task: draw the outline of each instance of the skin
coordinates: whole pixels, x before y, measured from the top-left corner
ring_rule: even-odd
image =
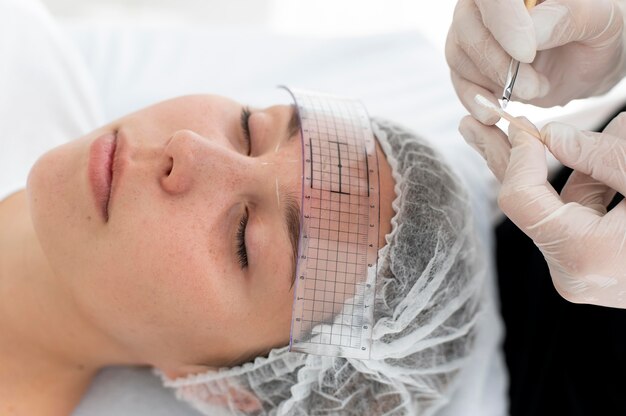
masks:
[[[286,105],[253,110],[249,122],[252,146],[248,149],[240,123],[241,104],[219,96],[184,96],[163,102],[116,121],[43,155],[31,170],[26,189],[0,202],[0,228],[6,231],[0,237],[0,414],[67,414],[76,405],[98,369],[111,365],[148,365],[162,369],[168,376],[174,377],[229,365],[256,350],[288,344],[293,297],[292,278],[292,252],[279,203],[292,193],[299,201],[301,185],[301,140],[285,137],[292,108]],[[87,173],[90,144],[104,134],[117,132],[118,146],[108,220],[95,201]],[[393,182],[386,159],[378,147],[381,176],[381,223],[379,247],[390,229]],[[249,265],[243,269],[237,257],[237,228],[247,208],[249,215],[245,236]]]

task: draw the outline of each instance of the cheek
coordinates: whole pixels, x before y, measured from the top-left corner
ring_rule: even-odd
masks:
[[[189,225],[195,223],[181,215],[168,217],[166,221],[144,211],[135,215],[129,215],[109,242],[101,247],[98,263],[94,263],[90,289],[83,291],[92,295],[84,302],[99,306],[92,312],[98,316],[106,316],[106,325],[121,338],[136,345],[138,349],[155,348],[150,344],[166,345],[175,350],[184,350],[187,344],[196,345],[201,342],[205,344],[229,328],[231,319],[237,319],[237,311],[231,307],[237,298],[238,287],[223,262],[219,260],[219,250],[211,251],[205,243],[207,238],[205,233]]]
[[[243,319],[235,321],[228,334],[233,343],[237,345],[239,351],[249,351],[254,348],[283,346],[289,344],[293,299],[293,292],[286,291],[282,288],[278,289],[270,285],[263,287],[259,287],[251,294],[246,297],[246,302],[249,302],[248,312]],[[241,307],[234,302],[232,309]]]

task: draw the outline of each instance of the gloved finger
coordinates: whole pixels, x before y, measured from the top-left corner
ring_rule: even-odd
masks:
[[[595,0],[591,1],[571,0],[548,0],[534,7],[530,12],[536,36],[536,42],[537,50],[544,50],[553,48],[573,42],[581,42],[592,41],[595,46],[620,35],[623,27],[623,19],[621,11],[614,0]]]
[[[566,124],[553,122],[543,128],[540,135],[543,141],[550,151],[560,162],[573,169],[587,174],[623,194],[626,193],[626,140],[620,138],[607,133],[599,133],[580,131],[572,126]]]
[[[603,183],[584,173],[575,170],[569,177],[567,182],[561,192],[561,199],[564,203],[575,202],[595,210],[602,215],[606,214],[608,205],[612,200],[616,193],[615,191]]]
[[[534,100],[544,97],[550,92],[550,84],[546,76],[536,71],[534,67],[531,64],[521,63],[516,80],[513,91],[512,99],[523,102]]]
[[[601,214],[605,214],[608,205],[612,200],[617,192],[612,188],[588,175],[579,171],[574,171],[568,180],[561,192],[561,199],[565,202],[576,202],[596,210]],[[626,114],[621,114],[612,120],[605,128],[602,132],[618,137],[626,137]]]
[[[475,102],[474,97],[479,94],[490,99],[497,104],[497,101],[492,92],[479,85],[473,83],[463,78],[457,73],[453,71],[451,74],[451,80],[461,102],[464,106],[477,120],[486,125],[493,125],[497,123],[500,118],[495,112]]]
[[[484,25],[479,11],[472,0],[461,0],[457,5],[446,43],[446,57],[449,67],[458,72],[462,77],[491,91],[495,94],[500,95],[506,81],[512,58],[502,47]],[[523,101],[529,101],[546,95],[549,90],[549,83],[546,77],[536,71],[534,67],[528,64],[522,64],[518,73],[515,89],[515,99]]]
[[[469,55],[458,45],[456,41],[450,39],[446,42],[445,51],[446,60],[451,70],[458,73],[460,77],[464,78],[470,82],[481,86],[486,89],[490,90],[494,92],[503,89],[499,85],[490,78],[483,74]],[[453,37],[452,31],[451,29],[449,36]]]
[[[466,116],[461,121],[459,125],[459,131],[467,142],[471,146],[485,159],[489,168],[494,174],[500,183],[502,182],[509,160],[510,150],[511,146],[505,133],[500,130],[497,126],[487,126],[470,116]]]
[[[607,133],[614,136],[619,137],[626,140],[626,112],[623,112],[611,120],[609,124],[604,128],[603,133]]]
[[[465,0],[459,2],[455,10],[451,34],[453,43],[462,49],[483,75],[494,82],[498,85],[503,86],[505,82],[509,65],[511,58],[504,50],[484,25],[480,12],[473,2]],[[464,78],[469,78],[465,74]]]
[[[626,199],[624,199],[614,207],[603,217],[609,224],[623,224],[624,220],[626,217]],[[624,253],[626,252],[626,234],[623,234],[621,242],[621,246],[617,247],[619,252]]]
[[[521,62],[529,63],[533,61],[536,51],[535,29],[529,13],[526,9],[523,1],[519,0],[502,0],[498,1],[488,0],[475,0],[485,26],[506,52],[509,55]]]
[[[511,124],[509,128],[509,138],[512,144],[509,162],[498,198],[498,203],[503,212],[524,232],[538,244],[546,243],[550,239],[555,238],[562,233],[562,223],[568,219],[554,221],[553,214],[565,206],[557,193],[547,180],[548,169],[544,146],[538,139]]]

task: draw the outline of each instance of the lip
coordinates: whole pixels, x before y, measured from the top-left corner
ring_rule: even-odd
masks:
[[[88,173],[88,177],[91,187],[96,207],[105,222],[109,221],[109,211],[113,179],[115,171],[115,161],[117,146],[117,134],[110,132],[97,138],[91,145],[89,150]]]

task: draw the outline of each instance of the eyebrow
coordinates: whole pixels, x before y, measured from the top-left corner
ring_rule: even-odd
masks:
[[[292,247],[291,284],[290,288],[294,286],[296,275],[296,267],[298,252],[298,245],[300,233],[300,205],[297,198],[294,193],[285,193],[285,203],[283,213],[286,228],[288,232],[288,236]]]
[[[284,201],[283,214],[285,225],[292,248],[291,283],[290,290],[293,286],[296,278],[296,268],[298,252],[298,245],[300,234],[300,202],[298,197],[292,192],[285,192],[283,189]],[[301,124],[299,115],[295,105],[291,105],[291,114],[286,131],[286,142],[293,140],[297,133],[301,133]]]
[[[292,104],[290,107],[291,115],[287,127],[287,141],[291,140],[295,135],[301,131],[301,123],[298,110],[296,106]]]

